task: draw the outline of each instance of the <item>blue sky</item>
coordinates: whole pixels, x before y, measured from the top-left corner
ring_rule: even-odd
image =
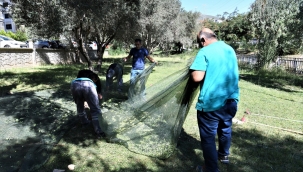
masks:
[[[221,15],[225,12],[232,13],[236,8],[239,10],[238,13],[244,13],[249,11],[249,9],[250,5],[256,0],[180,0],[182,4],[181,7],[187,11],[195,11],[200,12],[203,14],[211,15],[216,16],[219,14]]]

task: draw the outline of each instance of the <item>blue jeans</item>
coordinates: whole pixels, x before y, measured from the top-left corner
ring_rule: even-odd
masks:
[[[130,84],[137,84],[135,83],[134,83],[138,75],[139,75],[145,70],[139,70],[131,69]],[[139,90],[142,90],[141,95],[143,98],[145,95],[145,81],[143,80],[138,81],[140,82],[141,89]]]
[[[205,162],[205,167],[207,172],[218,172],[218,156],[225,156],[229,155],[229,149],[231,145],[232,122],[232,118],[236,115],[237,109],[237,102],[233,100],[228,100],[224,106],[220,109],[213,111],[209,112],[197,111],[197,117],[199,129],[204,160]],[[215,140],[216,134],[218,134],[218,152],[216,149],[216,145]]]
[[[130,84],[134,84],[134,82],[137,76],[143,72],[145,70],[139,70],[131,69]]]

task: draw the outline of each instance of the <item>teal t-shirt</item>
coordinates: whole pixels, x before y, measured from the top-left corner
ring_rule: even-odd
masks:
[[[234,99],[239,102],[239,89],[238,85],[239,77],[238,66],[236,54],[233,48],[222,41],[218,41],[200,49],[195,58],[194,61],[190,67],[191,70],[205,71],[205,75],[203,80],[200,85],[200,91],[197,104],[196,105],[196,109],[202,111],[202,110],[206,112],[218,110],[225,105],[227,99]]]
[[[72,84],[76,81],[88,81],[92,82],[95,86],[96,88],[97,86],[96,85],[91,79],[83,77],[84,78],[78,78],[74,79],[71,83]]]

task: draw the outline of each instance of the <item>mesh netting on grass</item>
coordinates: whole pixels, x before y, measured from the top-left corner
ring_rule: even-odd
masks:
[[[191,82],[188,78],[188,66],[150,87],[145,90],[146,95],[142,97],[143,88],[141,84],[146,82],[155,65],[151,65],[136,79],[135,84],[130,86],[128,93],[128,98],[116,103],[105,102],[104,105],[108,104],[112,104],[108,111],[103,111],[103,118],[100,122],[107,135],[107,139],[111,142],[123,144],[131,151],[149,156],[161,158],[167,158],[173,151],[176,146],[177,142],[182,126],[194,97],[197,92],[197,85]],[[69,90],[44,90],[35,92],[19,93],[0,98],[0,171],[11,172],[18,171],[23,172],[36,170],[47,161],[51,151],[61,139],[65,133],[79,122],[76,116],[76,108]]]
[[[145,90],[146,96],[142,96],[143,89],[141,84],[146,82],[154,66],[155,65],[151,65],[137,78],[134,85],[131,85],[128,94],[129,99],[126,101],[111,107],[107,112],[103,113],[103,120],[101,123],[101,128],[104,129],[110,142],[115,142],[123,144],[130,150],[137,153],[164,159],[170,156],[176,146],[178,138],[182,128],[185,119],[194,97],[197,92],[197,84],[192,82],[189,78],[189,73],[188,66],[181,70],[167,77],[163,80]]]

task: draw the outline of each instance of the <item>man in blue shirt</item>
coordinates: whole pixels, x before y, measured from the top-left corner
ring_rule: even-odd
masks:
[[[145,58],[147,58],[150,62],[154,63],[158,63],[149,55],[148,50],[143,47],[142,48],[141,39],[135,39],[135,47],[131,49],[129,54],[125,59],[124,57],[124,61],[126,61],[132,57],[133,57],[132,64],[131,75],[130,79],[130,83],[132,84],[136,76],[143,72],[143,71],[145,67]]]
[[[232,118],[236,115],[237,109],[237,103],[239,100],[239,90],[238,83],[239,77],[237,59],[236,54],[233,48],[222,41],[218,41],[213,31],[208,28],[203,28],[197,36],[197,40],[201,47],[202,47],[197,54],[194,61],[190,67],[191,72],[191,76],[194,82],[200,82],[200,91],[197,104],[196,103],[197,117],[205,165],[204,169],[200,166],[197,167],[197,171],[203,172],[218,172],[218,166],[217,162],[218,160],[225,164],[229,163],[228,154],[229,156],[229,149],[231,144],[232,122]],[[218,133],[218,151],[216,148],[215,138]]]
[[[126,61],[132,57],[133,57],[132,64],[131,74],[130,79],[130,84],[135,84],[134,82],[137,76],[143,72],[145,68],[145,58],[147,58],[150,62],[158,64],[157,63],[157,61],[156,61],[149,55],[148,50],[143,47],[142,48],[141,40],[139,39],[135,39],[135,45],[136,47],[131,49],[129,54],[125,59],[124,57],[124,61]],[[143,90],[145,90],[145,86],[144,82],[141,82],[142,91]],[[143,94],[142,96],[144,97],[144,91],[141,93]]]

